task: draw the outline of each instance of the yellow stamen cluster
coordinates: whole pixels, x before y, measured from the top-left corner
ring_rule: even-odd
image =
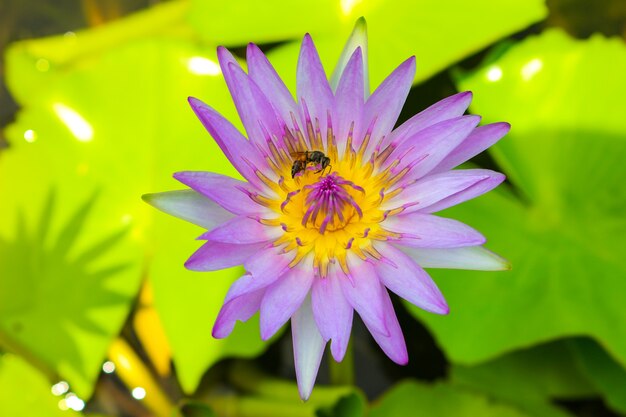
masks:
[[[381,152],[375,150],[369,159],[365,160],[364,156],[369,146],[371,127],[356,151],[353,147],[353,128],[350,129],[345,147],[341,153],[336,144],[332,129],[329,125],[324,144],[318,123],[315,128],[308,120],[307,129],[308,145],[303,133],[297,127],[293,130],[286,128],[282,140],[286,147],[278,147],[271,138],[267,140],[270,153],[266,158],[269,165],[279,178],[277,182],[271,180],[258,169],[256,174],[278,197],[252,195],[255,201],[273,210],[279,216],[271,219],[259,219],[263,224],[282,228],[285,232],[274,242],[274,246],[284,246],[284,252],[296,252],[290,266],[294,266],[309,254],[313,254],[313,265],[319,276],[327,277],[329,264],[337,262],[347,275],[349,271],[346,259],[349,250],[365,261],[368,257],[379,260],[381,256],[371,243],[376,240],[385,240],[399,236],[382,228],[380,223],[388,216],[402,212],[402,208],[387,211],[380,209],[381,202],[400,193],[402,188],[394,186],[407,171],[394,172],[398,160],[383,167],[393,149],[389,146]],[[319,172],[320,166],[310,165],[302,172],[291,178],[293,159],[291,155],[305,150],[321,150],[330,158],[331,172],[325,175]]]

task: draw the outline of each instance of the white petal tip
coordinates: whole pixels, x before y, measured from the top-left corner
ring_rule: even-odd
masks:
[[[314,385],[317,373],[311,378],[303,377],[297,378],[298,389],[300,397],[304,402],[308,401],[311,395]]]

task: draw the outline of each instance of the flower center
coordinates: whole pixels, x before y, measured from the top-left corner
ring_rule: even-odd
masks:
[[[315,183],[306,185],[302,188],[306,191],[305,203],[306,211],[303,216],[302,221],[303,226],[318,229],[320,234],[324,234],[327,231],[335,231],[339,229],[343,229],[356,215],[360,220],[364,216],[360,207],[355,200],[351,193],[358,192],[364,195],[365,192],[362,187],[357,186],[352,182],[344,179],[335,172],[329,175],[321,178]]]
[[[379,145],[366,157],[373,125],[365,132],[356,149],[353,146],[353,132],[351,128],[344,146],[340,151],[336,143],[330,118],[324,142],[318,119],[314,122],[306,115],[306,129],[300,129],[294,115],[292,128],[285,124],[283,138],[267,137],[266,162],[278,180],[272,180],[256,167],[255,174],[273,192],[273,196],[249,192],[250,197],[258,203],[271,209],[278,216],[274,218],[258,218],[261,223],[271,227],[281,227],[283,234],[272,243],[276,246],[282,246],[284,253],[295,253],[290,266],[294,266],[310,256],[313,260],[313,266],[318,276],[326,277],[330,263],[337,263],[348,274],[347,255],[349,251],[364,260],[368,258],[382,259],[372,244],[374,240],[387,240],[400,236],[384,229],[380,224],[386,217],[402,212],[404,207],[382,210],[381,204],[399,193],[402,188],[397,186],[398,180],[403,177],[410,168],[399,166],[400,159],[387,162],[395,146],[389,146],[381,150]],[[327,159],[328,174],[324,175],[320,154]]]

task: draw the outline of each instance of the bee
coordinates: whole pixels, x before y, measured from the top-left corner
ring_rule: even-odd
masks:
[[[321,165],[321,168],[314,173],[318,173],[324,171],[327,167],[331,167],[330,164],[330,159],[322,152],[317,150],[313,151],[306,150],[302,152],[294,152],[289,154],[294,158],[291,173],[293,179],[296,174],[306,169],[307,164],[312,163]]]

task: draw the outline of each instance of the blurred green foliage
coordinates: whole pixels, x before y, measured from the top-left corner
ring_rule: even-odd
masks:
[[[494,402],[483,395],[446,384],[429,385],[409,380],[400,383],[386,393],[372,409],[369,417],[399,417],[409,415],[419,417],[471,417],[475,416],[492,417],[529,417],[530,415],[505,405]]]
[[[35,368],[19,357],[11,354],[0,355],[0,407],[3,415],[15,417],[31,417],[35,416],[58,417],[77,417],[81,414],[69,409],[62,410],[58,404],[60,400],[50,395],[50,381]]]
[[[463,220],[485,232],[491,241],[490,247],[510,258],[515,268],[506,278],[468,272],[462,280],[453,272],[435,272],[448,299],[458,309],[449,321],[421,314],[453,360],[463,363],[477,363],[514,349],[565,336],[589,335],[601,342],[619,362],[626,365],[626,324],[623,311],[626,266],[622,258],[626,250],[626,219],[623,214],[626,201],[626,192],[622,184],[625,176],[626,144],[626,120],[618,109],[623,102],[626,49],[622,41],[596,37],[586,41],[575,41],[555,29],[519,43],[472,74],[459,76],[459,88],[473,90],[476,95],[472,109],[490,121],[508,118],[514,127],[508,137],[493,148],[492,154],[507,174],[512,185],[449,211],[450,215]]]
[[[169,175],[180,170],[207,170],[238,177],[187,106],[186,96],[202,98],[241,128],[218,67],[214,48],[220,44],[239,48],[249,41],[273,44],[268,55],[289,87],[294,88],[299,40],[304,32],[311,32],[329,73],[356,19],[364,15],[368,23],[370,76],[373,88],[405,57],[417,55],[416,83],[424,81],[453,64],[546,17],[547,11],[541,0],[450,2],[361,0],[285,2],[217,2],[177,0],[168,2],[102,26],[53,37],[17,42],[6,51],[6,84],[20,107],[17,119],[4,130],[11,147],[0,153],[0,348],[14,353],[0,357],[0,415],[72,415],[58,410],[58,399],[50,394],[50,385],[62,378],[84,399],[91,397],[112,340],[117,337],[135,303],[142,280],[150,280],[182,392],[198,399],[181,407],[184,415],[222,415],[234,410],[245,416],[262,409],[269,415],[362,416],[369,410],[361,392],[347,386],[316,390],[309,404],[300,404],[295,386],[243,371],[230,382],[246,394],[215,398],[196,391],[204,375],[222,358],[259,356],[267,345],[260,341],[256,319],[237,326],[231,338],[212,340],[209,330],[231,282],[241,274],[240,268],[201,274],[185,270],[182,263],[197,247],[198,227],[158,213],[139,200],[145,192],[181,188]],[[412,381],[400,382],[371,407],[370,415],[566,417],[571,414],[550,402],[554,399],[603,395],[610,408],[626,414],[626,323],[624,311],[626,234],[625,193],[626,123],[624,103],[626,52],[623,41],[597,37],[579,42],[555,29],[495,48],[476,69],[469,72],[453,70],[458,89],[474,91],[472,111],[485,117],[484,122],[510,120],[514,129],[491,153],[510,181],[499,190],[447,212],[480,230],[491,240],[488,246],[511,260],[515,269],[508,273],[437,271],[432,272],[452,308],[451,316],[437,317],[407,306],[429,329],[452,364],[449,381],[431,385]],[[29,389],[17,391],[12,380]]]

